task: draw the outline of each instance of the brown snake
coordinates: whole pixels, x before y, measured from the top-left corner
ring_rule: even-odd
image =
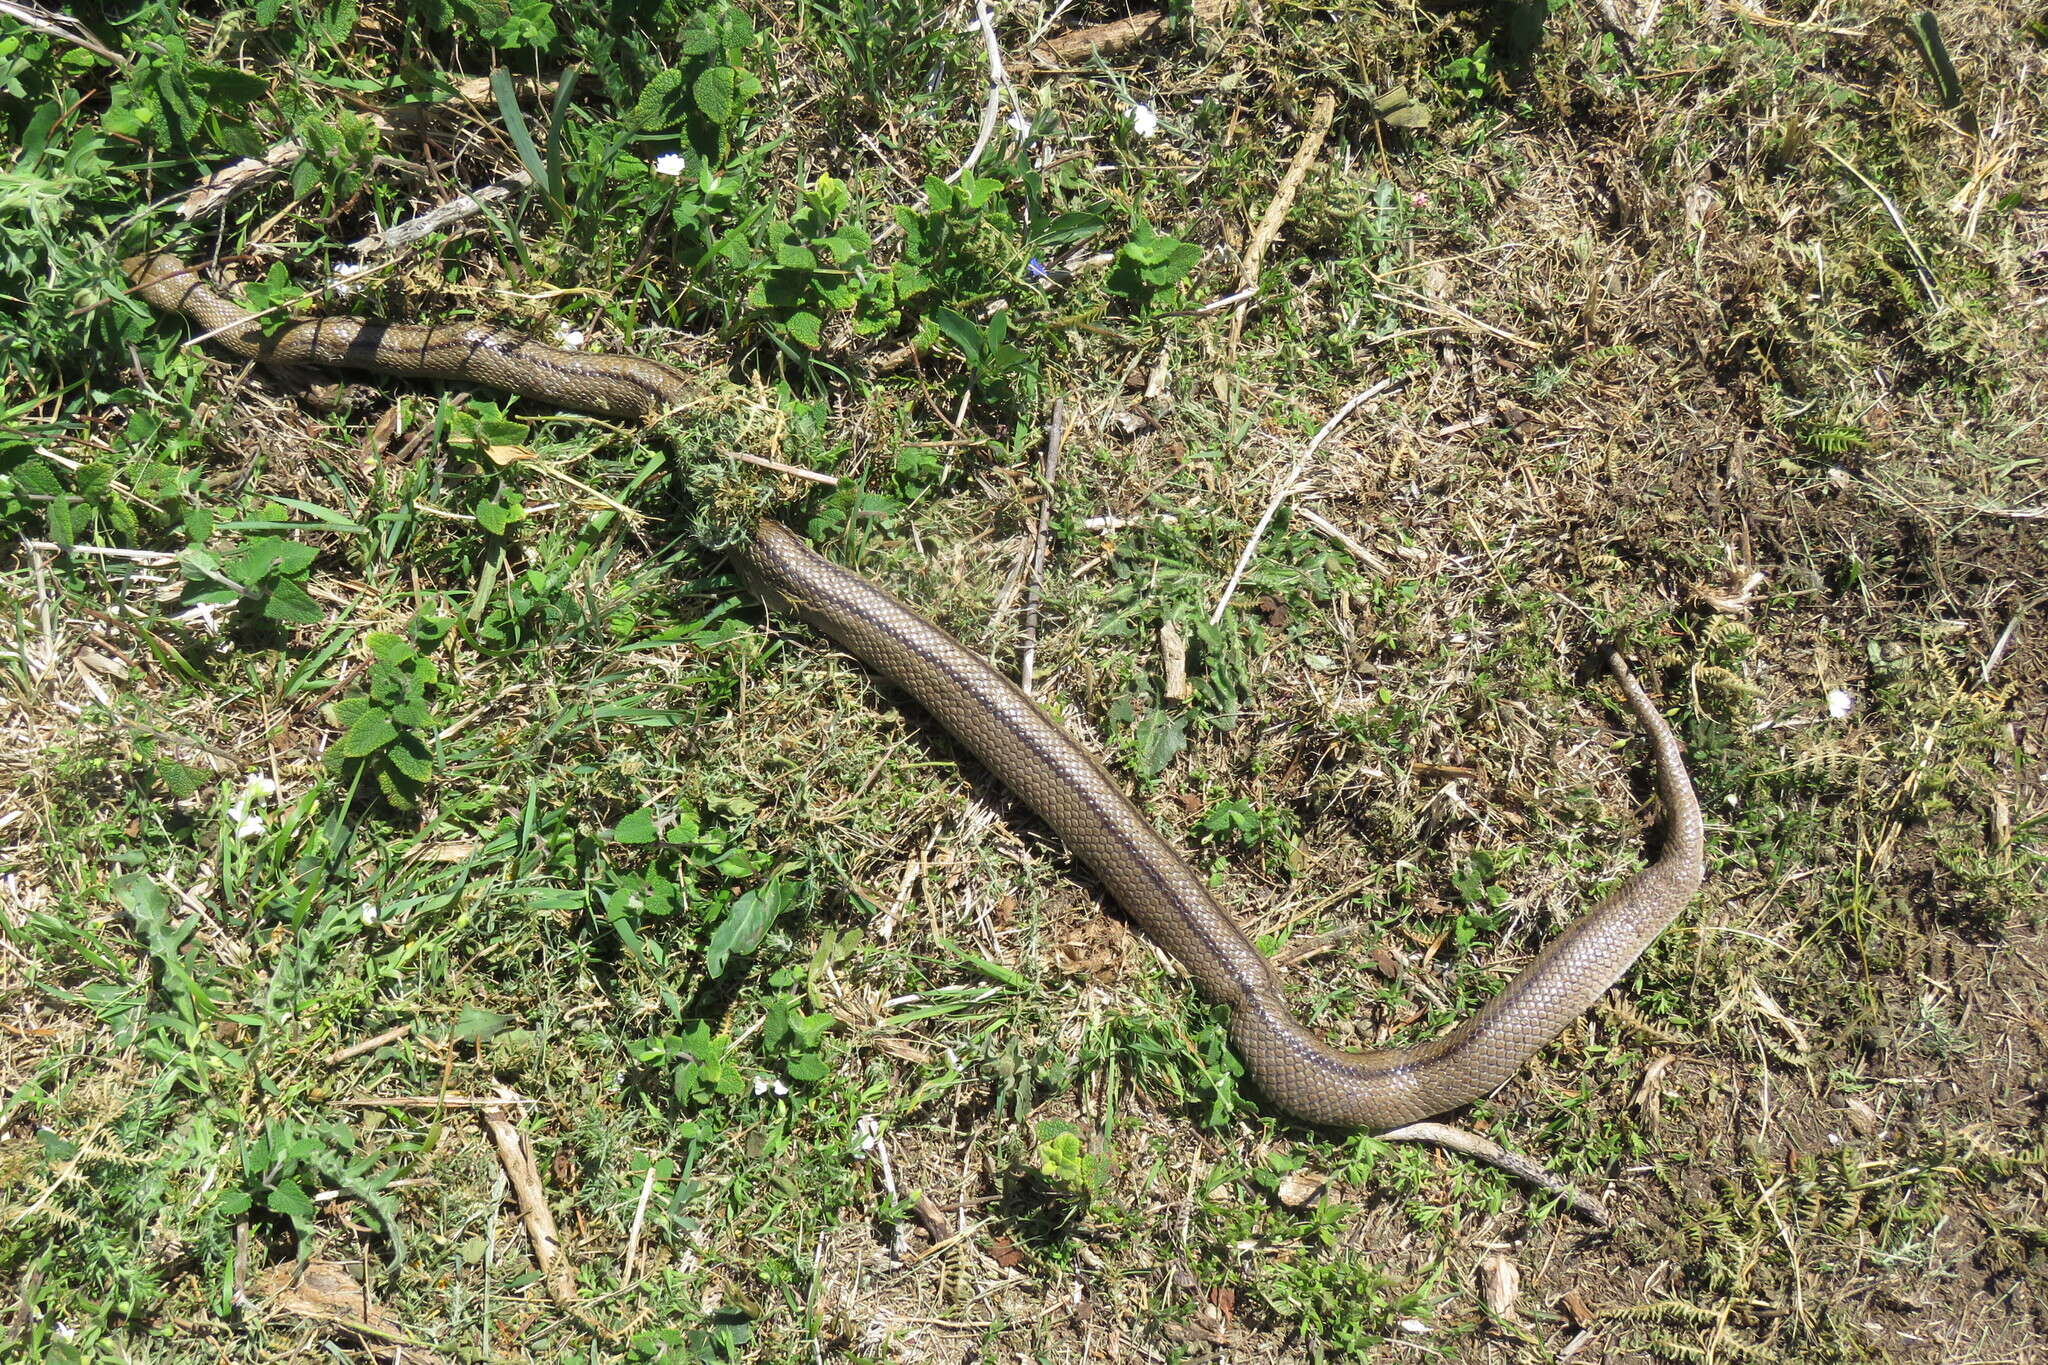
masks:
[[[1060,836],[1144,930],[1184,965],[1206,998],[1230,1008],[1229,1034],[1256,1084],[1276,1105],[1307,1121],[1380,1130],[1404,1125],[1478,1099],[1503,1083],[1619,979],[1695,894],[1704,872],[1703,822],[1676,737],[1617,654],[1607,660],[1632,712],[1651,739],[1658,791],[1669,818],[1661,855],[1569,926],[1479,1012],[1437,1039],[1412,1047],[1351,1054],[1327,1047],[1294,1018],[1271,967],[1190,868],[1086,750],[988,662],[883,589],[821,557],[785,526],[763,520],[747,542],[727,551],[745,579],[771,603],[797,615],[905,691]],[[124,261],[137,294],[158,308],[188,316],[229,352],[258,362],[336,366],[489,386],[616,418],[648,417],[690,396],[682,374],[645,358],[568,353],[507,332],[478,326],[381,324],[348,317],[301,321],[266,335],[246,311],[171,257],[154,254]]]

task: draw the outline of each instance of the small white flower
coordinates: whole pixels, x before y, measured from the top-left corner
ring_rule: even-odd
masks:
[[[685,167],[685,159],[681,154],[669,153],[657,157],[652,168],[655,174],[668,177],[680,177]]]
[[[756,1097],[771,1093],[776,1097],[784,1097],[790,1093],[788,1085],[779,1078],[764,1075],[755,1077],[753,1084],[753,1092]]]
[[[244,795],[266,798],[274,797],[278,790],[276,782],[265,773],[251,773],[246,778],[243,787]]]
[[[380,913],[378,906],[374,903],[366,901],[359,906],[358,913],[362,923],[367,926],[375,925],[379,921]]]
[[[332,274],[333,292],[341,296],[346,296],[357,292],[359,286],[351,282],[352,277],[361,274],[369,268],[366,264],[353,262],[339,262],[334,266]]]
[[[1158,120],[1155,111],[1148,105],[1141,103],[1134,103],[1125,110],[1125,117],[1129,121],[1133,133],[1140,138],[1150,138],[1156,136],[1158,129]]]
[[[863,1160],[869,1157],[880,1143],[880,1134],[878,1122],[870,1116],[863,1115],[856,1122],[857,1137],[850,1154],[853,1158]]]
[[[79,1329],[74,1325],[67,1323],[59,1323],[54,1330],[54,1335],[61,1341],[67,1343],[75,1341],[80,1334]]]
[[[1031,127],[1030,123],[1019,113],[1013,112],[1006,121],[1010,130],[1021,137],[1029,134]]]
[[[558,345],[565,350],[579,350],[585,345],[586,335],[583,331],[570,328],[565,323],[557,326]]]
[[[262,835],[268,826],[261,816],[250,815],[240,820],[236,827],[235,836],[237,840],[247,841]]]
[[[1827,707],[1830,718],[1838,720],[1848,717],[1854,709],[1855,699],[1852,694],[1842,689],[1830,689],[1826,695]]]

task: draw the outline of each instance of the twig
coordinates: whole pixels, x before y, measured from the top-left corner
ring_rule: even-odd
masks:
[[[1048,39],[1030,51],[1031,60],[1041,66],[1061,66],[1090,55],[1110,56],[1129,46],[1161,36],[1166,32],[1166,16],[1163,11],[1147,10],[1121,19],[1076,30]]]
[[[1302,473],[1324,441],[1362,404],[1397,386],[1401,381],[1389,377],[1348,399],[1315,435],[1286,476],[1276,484],[1274,492],[1256,524],[1211,614],[1210,625],[1219,622],[1250,564],[1264,533],[1282,502],[1293,492]]]
[[[177,563],[178,556],[169,553],[105,546],[77,544],[67,546],[45,541],[29,540],[24,543],[37,551],[53,554],[71,554],[128,560],[150,567],[162,567]]]
[[[0,0],[0,14],[10,17],[27,27],[81,47],[106,60],[123,72],[132,68],[131,60],[100,42],[75,18],[50,14],[39,6],[21,4]]]
[[[1008,92],[1014,113],[1021,119],[1021,111],[1006,72],[992,17],[985,0],[975,0],[977,19],[983,37],[988,67],[989,89],[976,142],[963,163],[945,181],[949,184],[955,183],[971,171],[984,152],[994,133],[1004,96]]]
[[[488,204],[503,202],[533,185],[531,174],[518,169],[490,185],[481,187],[394,225],[351,242],[346,250],[360,257],[382,250],[395,250],[477,214]]]
[[[324,1059],[327,1066],[334,1066],[373,1051],[390,1043],[401,1040],[410,1034],[412,1028],[411,1024],[402,1024],[377,1035],[337,1050]]]
[[[732,458],[780,473],[836,487],[840,481],[837,476],[788,464],[768,458],[741,451],[734,450],[727,452]]]
[[[573,1270],[563,1252],[529,1141],[506,1110],[492,1107],[482,1109],[481,1118],[493,1140],[503,1169],[517,1200],[532,1250],[551,1298],[559,1308],[574,1312],[578,1306]],[[509,1090],[500,1086],[500,1099],[514,1103],[525,1102]]]
[[[1378,300],[1435,316],[1448,318],[1527,349],[1542,350],[1543,346],[1536,341],[1485,322],[1449,304],[1433,304],[1419,300],[1400,298],[1376,292],[1372,296]]]
[[[1043,574],[1048,554],[1048,544],[1053,505],[1053,492],[1065,429],[1065,396],[1055,400],[1049,421],[1041,468],[1041,496],[1027,581],[1026,598],[1022,620],[1022,647],[1020,665],[1020,688],[1028,696],[1032,693]]]
[[[390,1097],[364,1096],[348,1097],[338,1101],[345,1105],[360,1107],[424,1108],[454,1109],[495,1107],[505,1105],[533,1104],[537,1101],[510,1096],[493,1098],[449,1095],[445,1096],[412,1096]]]
[[[630,1229],[620,1282],[621,1286],[629,1288],[632,1284],[637,1262],[640,1238],[643,1230],[646,1212],[656,1177],[658,1163],[650,1158]]]
[[[1942,304],[1930,264],[1893,200],[1873,180],[1824,142],[1816,142],[1820,149],[1871,192],[1883,207],[1903,239],[1912,258],[1915,274],[1931,305],[1939,309]]]
[[[1387,564],[1357,540],[1311,508],[1298,506],[1295,514],[1324,534],[1374,572],[1383,574],[1389,571]]]
[[[1419,1142],[1441,1146],[1472,1157],[1562,1198],[1574,1214],[1599,1227],[1609,1227],[1611,1219],[1604,1205],[1553,1174],[1531,1158],[1507,1150],[1485,1137],[1448,1125],[1426,1122],[1409,1125],[1376,1135],[1383,1141]]]
[[[1333,122],[1336,103],[1334,94],[1325,93],[1319,97],[1311,113],[1309,123],[1295,154],[1261,220],[1251,237],[1241,264],[1236,284],[1240,294],[1255,290],[1265,254],[1283,226],[1301,185],[1319,153]],[[1247,298],[1239,303],[1232,319],[1230,342],[1235,346],[1251,299]]]
[[[1168,19],[1164,10],[1146,10],[1112,21],[1074,30],[1046,39],[1030,49],[1029,60],[1041,67],[1065,66],[1080,58],[1113,56],[1129,47],[1165,36],[1168,30]],[[1194,0],[1188,11],[1196,26],[1220,23],[1228,18],[1237,0]]]

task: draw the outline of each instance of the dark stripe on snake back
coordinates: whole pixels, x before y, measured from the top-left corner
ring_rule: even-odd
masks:
[[[1650,737],[1659,793],[1668,821],[1661,855],[1576,920],[1474,1016],[1427,1044],[1361,1054],[1330,1049],[1293,1016],[1270,967],[1193,871],[1086,750],[987,661],[879,586],[826,560],[785,527],[766,520],[728,555],[768,604],[807,622],[905,691],[1049,826],[1141,927],[1184,965],[1205,997],[1231,1009],[1230,1035],[1253,1080],[1276,1105],[1308,1121],[1386,1130],[1478,1099],[1500,1085],[1620,978],[1696,893],[1704,863],[1703,820],[1674,734],[1617,654],[1608,663],[1637,721]],[[194,319],[231,352],[259,362],[328,365],[492,387],[623,420],[653,415],[685,400],[686,380],[670,367],[636,357],[572,353],[491,328],[377,323],[351,318],[299,322],[266,337],[247,312],[169,256],[142,256],[123,263],[146,301]]]

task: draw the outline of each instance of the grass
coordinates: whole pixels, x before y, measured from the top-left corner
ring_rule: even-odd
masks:
[[[1998,4],[1909,28],[1806,12],[1675,6],[1623,41],[1584,11],[1207,10],[1166,40],[1058,71],[1024,72],[1033,42],[1122,9],[1009,6],[997,16],[1031,150],[1003,126],[958,190],[934,190],[976,141],[986,61],[964,7],[896,0],[598,17],[567,5],[91,10],[90,38],[2,28],[0,615],[0,1350],[8,1359],[819,1360],[1027,1358],[1549,1359],[1577,1347],[1669,1361],[2037,1360],[2044,1323],[2040,486],[2043,123],[2011,78],[2041,63],[2039,16]],[[1462,1119],[1614,1198],[1620,1226],[1598,1237],[1497,1174],[1425,1150],[1288,1123],[1243,1084],[1218,1018],[989,780],[846,658],[762,614],[703,547],[764,505],[1013,667],[1035,521],[1052,500],[1036,659],[1042,695],[1112,765],[1286,969],[1297,1005],[1343,1045],[1426,1037],[1466,1014],[1646,850],[1648,773],[1593,652],[1616,637],[1679,725],[1711,821],[1709,889],[1602,1006]],[[124,294],[114,262],[150,244],[208,257],[258,305],[494,324],[662,357],[700,377],[701,398],[649,432],[393,381],[319,413],[289,379],[242,373]],[[1340,105],[1234,340],[1223,297],[1318,94]],[[572,1277],[550,1287],[480,1104],[503,1091]],[[1208,617],[1253,524],[1313,433],[1353,393],[1398,379],[1323,446],[1216,624]],[[349,242],[518,170],[536,186],[450,234],[367,256]],[[188,227],[169,212],[204,176],[289,141],[306,152]],[[1054,398],[1072,419],[1052,487],[1037,472]],[[736,450],[837,476],[829,492],[731,459]],[[1166,626],[1187,642],[1188,695],[1168,695]],[[1430,118],[1404,131],[1374,113],[1400,87]]]

